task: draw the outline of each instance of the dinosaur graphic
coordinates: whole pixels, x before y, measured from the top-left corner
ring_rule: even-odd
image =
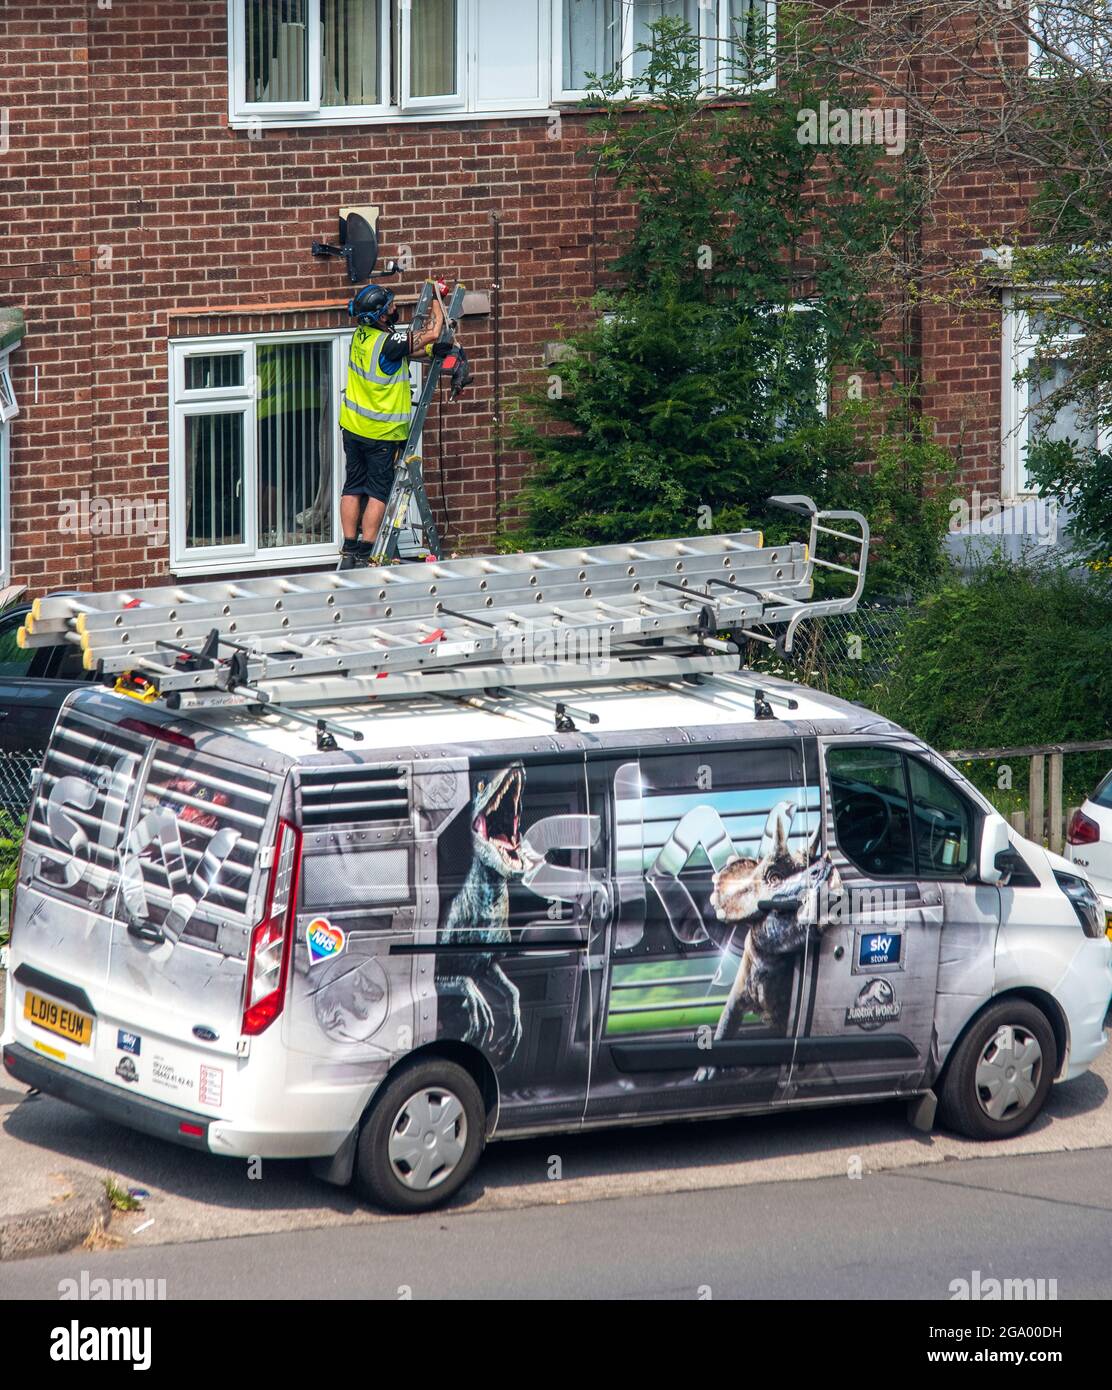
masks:
[[[841,880],[828,855],[812,857],[818,841],[818,833],[805,851],[797,853],[789,848],[789,827],[796,808],[793,803],[781,803],[773,809],[757,859],[732,855],[715,874],[710,903],[716,918],[708,927],[713,938],[728,951],[740,933],[744,933],[742,958],[714,1035],[718,1040],[734,1035],[746,1011],[756,1012],[779,1033],[787,1033],[796,953],[802,949],[811,932],[822,932],[823,915],[818,909],[820,892],[830,896],[841,892]],[[776,904],[766,910],[760,906],[762,901]],[[719,923],[729,927],[729,931],[714,928]]]
[[[438,958],[437,989],[442,1033],[485,1047],[499,1065],[511,1060],[520,1042],[522,1033],[519,991],[504,973],[493,953],[481,951],[481,943],[508,943],[512,939],[509,923],[509,880],[527,869],[521,834],[521,812],[525,778],[523,765],[516,761],[477,784],[471,807],[472,860],[467,876],[452,903],[439,938],[441,945],[478,947],[473,952],[444,954]]]

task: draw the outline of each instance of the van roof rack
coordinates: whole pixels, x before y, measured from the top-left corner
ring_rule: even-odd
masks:
[[[869,543],[869,524],[858,511],[822,511],[807,497],[787,494],[769,500],[810,519],[809,540],[765,548],[760,531],[446,560],[365,569],[98,593],[69,593],[38,598],[18,638],[22,647],[79,643],[86,667],[124,694],[177,709],[234,705],[279,707],[404,697],[422,693],[464,694],[514,687],[529,689],[632,678],[661,679],[739,671],[737,639],[756,639],[789,655],[797,628],[804,619],[853,611],[863,590]],[[850,575],[854,591],[842,597],[812,601],[815,567]],[[848,565],[817,555],[824,537],[834,537],[857,556]]]

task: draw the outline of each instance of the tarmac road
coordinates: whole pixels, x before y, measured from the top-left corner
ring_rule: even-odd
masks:
[[[760,1184],[507,1211],[458,1210],[330,1230],[310,1230],[92,1254],[85,1251],[0,1265],[0,1297],[56,1299],[62,1278],[92,1277],[164,1280],[167,1299],[299,1298],[310,1288],[316,1303],[329,1298],[599,1298],[950,1299],[957,1279],[1042,1279],[1044,1292],[1063,1300],[1112,1298],[1112,1150],[1079,1153],[1011,1157],[913,1167],[862,1176]],[[1031,1313],[1034,1321],[1055,1321],[1045,1303]]]
[[[939,1131],[927,1137],[908,1128],[903,1103],[895,1102],[570,1135],[492,1144],[451,1210],[481,1212],[604,1201],[785,1183],[802,1191],[800,1179],[835,1179],[840,1185],[852,1171],[867,1174],[968,1160],[1093,1149],[1112,1153],[1112,1046],[1087,1076],[1053,1088],[1044,1112],[1030,1130],[1012,1140],[983,1145]],[[320,1184],[302,1162],[266,1160],[253,1178],[246,1162],[199,1153],[129,1131],[48,1097],[26,1098],[26,1091],[0,1075],[0,1215],[56,1203],[69,1178],[100,1180],[106,1173],[148,1193],[141,1211],[115,1215],[110,1234],[130,1247],[322,1228],[339,1230],[392,1220],[360,1204],[351,1192]]]

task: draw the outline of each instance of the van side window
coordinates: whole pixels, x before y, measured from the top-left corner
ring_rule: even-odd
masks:
[[[963,872],[970,864],[972,837],[972,811],[968,804],[952,787],[942,775],[914,758],[907,760],[913,812],[917,829],[918,872],[926,877],[949,877]]]
[[[869,876],[946,878],[960,876],[970,864],[973,814],[971,808],[941,774],[894,748],[832,747],[826,756],[837,844],[848,857]]]

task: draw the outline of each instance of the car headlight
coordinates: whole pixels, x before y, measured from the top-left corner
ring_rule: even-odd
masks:
[[[1107,926],[1106,915],[1102,902],[1088,881],[1079,877],[1055,871],[1055,880],[1072,904],[1079,921],[1086,935],[1092,938],[1098,938],[1105,935]]]

